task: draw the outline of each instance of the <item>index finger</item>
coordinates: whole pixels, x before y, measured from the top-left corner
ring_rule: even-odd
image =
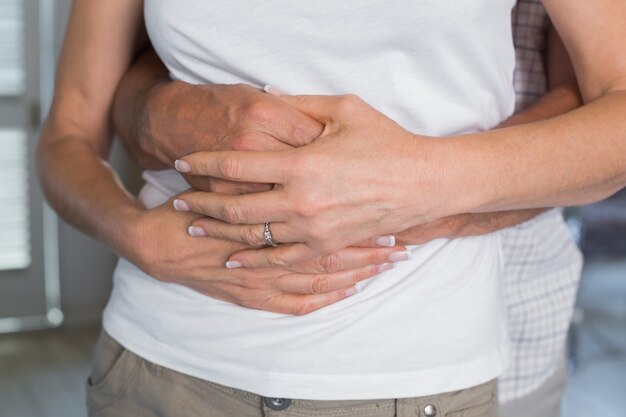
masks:
[[[241,182],[271,183],[284,184],[289,177],[291,167],[287,160],[290,151],[271,152],[229,151],[219,152],[201,152],[193,153],[175,161],[175,167],[178,172],[192,175],[209,176],[226,180]]]

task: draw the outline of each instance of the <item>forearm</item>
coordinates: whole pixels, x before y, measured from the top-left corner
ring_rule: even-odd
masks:
[[[534,104],[520,112],[513,115],[498,126],[498,128],[505,128],[544,120],[564,114],[577,108],[582,105],[582,99],[575,79],[573,78],[568,81],[561,83],[557,86],[549,91]]]
[[[514,115],[499,125],[500,128],[510,127],[547,119],[562,114],[580,107],[582,100],[575,80],[571,80],[551,90],[536,103],[523,111]],[[548,208],[533,208],[485,213],[475,213],[467,215],[467,222],[460,228],[455,236],[462,237],[481,235],[517,225],[527,221],[548,210]]]
[[[452,215],[424,224],[416,226],[396,234],[397,241],[404,244],[421,244],[437,238],[451,238],[475,236],[486,234],[517,225],[527,221],[548,210],[547,208],[534,208],[528,209]],[[561,85],[551,90],[532,106],[514,115],[499,125],[500,128],[508,127],[550,118],[570,111],[582,105],[576,82],[572,80]]]
[[[139,203],[124,190],[105,160],[110,150],[112,132],[110,120],[110,110],[114,92],[135,51],[142,47],[137,43],[141,36],[142,2],[138,0],[110,0],[106,2],[95,2],[88,0],[74,0],[65,40],[59,63],[52,106],[42,130],[37,153],[39,178],[48,200],[62,218],[80,229],[119,250],[128,240],[129,217],[140,209]]]
[[[472,189],[476,192],[463,194],[451,209],[455,212],[485,212],[528,208],[586,204],[606,197],[622,188],[626,182],[626,140],[623,133],[626,129],[626,92],[617,91],[605,95],[595,101],[569,113],[543,121],[476,134],[454,137],[436,144],[437,149],[431,146],[440,163],[451,168],[439,186],[458,189],[457,194],[462,191],[458,182],[462,181],[465,189]],[[441,212],[447,212],[450,208],[441,207]]]
[[[150,96],[159,85],[169,82],[168,72],[152,48],[149,49],[139,57],[125,74],[118,88],[113,107],[113,122],[116,130],[127,152],[138,165],[145,169],[164,169],[172,166],[166,164],[163,157],[149,141],[142,141],[141,126],[145,125],[138,121],[149,117],[147,110],[147,104]]]
[[[461,136],[444,142],[448,149],[437,149],[436,153],[448,159],[444,165],[452,167],[450,179],[455,180],[463,178],[466,183],[476,188],[477,192],[459,202],[461,211],[481,212],[494,210],[563,205],[578,205],[593,202],[613,194],[626,184],[626,91],[626,56],[622,45],[626,30],[623,22],[626,15],[626,5],[620,0],[604,0],[600,2],[563,2],[555,0],[542,1],[571,58],[583,99],[586,105],[569,113],[543,121],[474,135]]]
[[[547,119],[572,111],[582,105],[582,100],[572,65],[566,50],[560,38],[551,24],[547,36],[546,66],[549,91],[533,105],[514,115],[499,125],[500,128],[509,127]],[[465,222],[456,224],[462,225],[455,236],[469,236],[482,234],[513,226],[529,220],[548,209],[539,209],[526,209],[487,213],[478,213],[461,215]]]
[[[598,2],[563,2],[555,0],[542,0],[571,60],[585,105],[578,109],[547,120],[479,134],[460,136],[444,142],[442,148],[432,151],[444,160],[443,164],[450,167],[450,186],[461,179],[478,192],[465,197],[454,210],[476,212],[561,205],[578,205],[593,202],[613,194],[626,184],[626,58],[622,41],[626,35],[626,27],[623,23],[626,12],[626,5],[620,0],[605,0]]]
[[[131,235],[130,231],[133,221],[142,209],[141,204],[123,188],[114,171],[87,142],[69,133],[56,132],[51,127],[45,127],[42,136],[38,151],[38,161],[41,185],[50,204],[64,220],[86,233],[110,246],[119,253],[126,253],[132,249]]]

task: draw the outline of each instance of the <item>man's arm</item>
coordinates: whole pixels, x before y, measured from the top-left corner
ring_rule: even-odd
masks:
[[[113,122],[115,129],[131,159],[137,163],[141,168],[155,170],[169,169],[173,164],[171,156],[164,153],[149,140],[151,136],[142,134],[142,127],[150,127],[150,114],[146,111],[150,99],[161,86],[170,82],[167,70],[151,46],[136,59],[120,81],[116,94],[112,109]],[[185,136],[181,134],[179,141],[185,140]]]

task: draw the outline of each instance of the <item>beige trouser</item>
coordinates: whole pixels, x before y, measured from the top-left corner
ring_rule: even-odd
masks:
[[[525,417],[530,416],[553,417],[560,417],[561,413],[561,402],[567,381],[567,371],[564,357],[558,364],[553,375],[536,390],[520,398],[501,405],[499,413],[501,417]]]
[[[89,379],[87,403],[90,417],[297,417],[347,417],[351,416],[366,417],[492,417],[497,416],[497,390],[495,380],[469,389],[438,395],[413,398],[354,401],[316,401],[268,398],[185,375],[149,362],[125,349],[103,331],[96,348],[92,373]]]

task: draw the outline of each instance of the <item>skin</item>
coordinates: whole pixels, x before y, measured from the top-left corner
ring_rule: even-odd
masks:
[[[121,82],[114,108],[115,125],[128,151],[141,166],[147,169],[162,169],[171,166],[174,160],[191,152],[229,150],[279,151],[311,142],[319,136],[323,126],[293,112],[287,113],[279,100],[250,86],[192,85],[178,81],[170,81],[166,69],[151,49],[138,59]],[[473,236],[488,233],[521,223],[546,210],[544,208],[488,213],[454,215],[416,226],[395,234],[397,241],[404,244],[421,244],[437,238],[449,238]],[[503,122],[499,127],[504,127],[546,119],[577,108],[581,103],[572,68],[563,45],[552,29],[547,53],[550,58],[548,69],[553,89],[535,105]],[[220,223],[208,218],[202,218],[193,222],[195,235],[219,237],[257,247],[264,245],[261,232],[254,228],[224,228]],[[222,181],[210,177],[187,176],[187,180],[195,189],[228,194],[238,194],[269,189],[271,185]],[[235,255],[232,259],[245,265],[265,256],[263,249]],[[223,114],[238,114],[235,121],[225,120]],[[294,136],[294,126],[301,128]],[[284,265],[298,271],[298,266]],[[273,264],[280,265],[280,257]]]
[[[197,240],[187,234],[185,226],[201,216],[193,214],[175,212],[170,202],[149,211],[122,187],[111,167],[105,162],[109,153],[112,136],[111,110],[116,88],[132,61],[134,54],[145,45],[142,28],[142,1],[114,0],[106,2],[76,0],[73,6],[57,75],[55,94],[50,113],[43,127],[37,153],[40,181],[48,200],[64,220],[107,244],[146,272],[163,281],[181,283],[210,296],[249,307],[291,314],[305,314],[354,294],[354,284],[391,267],[390,260],[403,252],[403,247],[393,247],[387,238],[386,247],[372,247],[377,243],[370,238],[353,248],[328,255],[303,261],[298,269],[308,271],[300,274],[281,268],[271,268],[228,270],[224,266],[229,253],[250,247],[244,244],[218,239]]]
[[[170,235],[170,239],[176,239],[177,245],[166,246],[167,242],[154,243],[149,239],[160,234],[158,227],[168,222],[168,216],[187,216],[178,218],[189,222],[199,217],[186,213],[176,213],[167,205],[158,210],[146,210],[119,188],[110,169],[101,163],[110,139],[108,111],[112,101],[108,89],[112,85],[117,85],[122,73],[128,66],[133,51],[113,58],[106,56],[106,51],[129,43],[113,34],[107,34],[110,38],[102,39],[104,31],[95,40],[81,35],[81,30],[71,23],[68,38],[79,39],[96,51],[77,59],[71,57],[79,53],[78,48],[66,47],[62,61],[60,78],[66,81],[58,84],[53,111],[45,129],[39,153],[43,183],[51,201],[63,216],[90,233],[111,245],[150,273],[150,267],[163,253],[170,254],[172,248],[191,247],[196,248],[196,252],[190,251],[188,259],[197,259],[202,251],[206,252],[207,241],[195,242],[180,229]],[[100,7],[77,2],[75,14],[92,23],[89,27],[99,29],[95,17],[102,18]],[[129,15],[128,10],[131,5],[112,2],[106,5],[119,12],[113,20]],[[219,279],[208,273],[198,276],[193,274],[194,268],[189,268],[190,276],[210,286]],[[300,314],[324,303],[304,303],[304,308],[293,309]],[[83,72],[80,83],[72,85],[68,80]],[[104,74],[110,77],[104,85],[92,86],[101,82],[99,76]],[[113,224],[125,231],[124,236],[117,236]],[[250,289],[245,278],[234,276],[233,280],[246,281],[242,288]],[[91,18],[89,13],[79,11],[88,8],[97,9]],[[168,273],[154,271],[162,279],[168,279]],[[204,288],[203,292],[213,295],[220,291]],[[247,303],[266,308],[267,302]],[[93,69],[89,65],[94,59],[99,68]],[[289,267],[297,269],[297,262],[290,262]],[[107,88],[105,93],[93,92],[89,89],[101,90]],[[85,175],[91,168],[98,173]],[[319,264],[337,265],[337,261]],[[226,273],[222,267],[219,271],[220,276]],[[71,95],[75,95],[71,101],[64,98]],[[107,116],[96,116],[99,110]],[[226,245],[223,241],[219,241],[219,248]],[[105,43],[108,48],[96,48]],[[275,292],[269,297],[276,300]],[[229,251],[238,250],[230,246]],[[292,152],[288,150],[274,153]]]
[[[604,0],[592,3],[545,0],[544,4],[571,57],[585,105],[579,109],[547,120],[480,133],[449,137],[437,140],[407,131],[355,96],[331,97],[312,96],[286,97],[282,99],[325,125],[323,135],[310,145],[279,152],[201,152],[182,157],[176,168],[187,174],[209,176],[232,181],[257,181],[277,184],[272,190],[248,195],[230,196],[197,192],[188,194],[176,206],[223,221],[210,223],[219,235],[260,235],[263,222],[270,221],[275,240],[289,244],[259,252],[246,251],[230,257],[246,266],[277,265],[290,266],[297,260],[335,251],[370,236],[393,233],[459,213],[473,213],[590,203],[611,195],[626,185],[626,142],[623,137],[626,126],[626,54],[620,44],[626,35],[626,4],[613,0]]]

